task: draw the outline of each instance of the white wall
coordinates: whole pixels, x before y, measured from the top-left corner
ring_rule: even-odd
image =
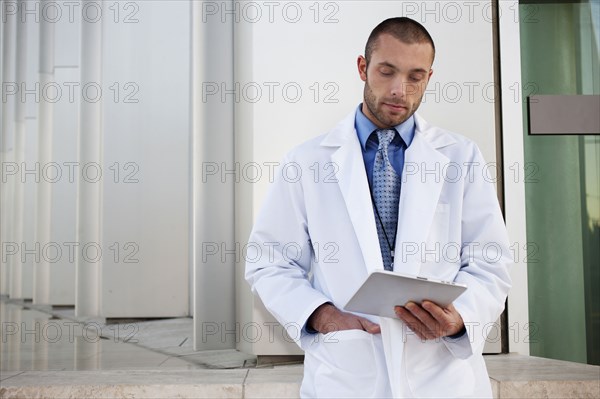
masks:
[[[495,120],[493,98],[493,69],[491,9],[488,2],[453,2],[455,9],[448,8],[445,2],[370,1],[366,2],[280,2],[275,8],[264,2],[252,2],[253,6],[239,5],[239,21],[236,25],[235,80],[240,83],[240,98],[238,102],[229,95],[224,98],[236,104],[236,161],[255,162],[262,166],[263,177],[256,182],[242,181],[237,200],[236,239],[244,243],[248,236],[255,216],[263,200],[268,184],[267,163],[280,161],[285,152],[303,141],[326,131],[361,102],[363,85],[357,74],[356,59],[364,50],[364,46],[370,32],[380,21],[392,16],[409,16],[424,24],[433,36],[438,51],[429,88],[419,112],[431,122],[473,138],[479,145],[488,162],[495,162]],[[243,261],[238,266],[238,319],[245,325],[256,322],[262,325],[271,318],[265,314],[257,298],[252,297],[242,279]],[[272,345],[265,327],[262,340],[241,340],[238,348],[260,354],[271,354],[297,350],[291,345]],[[233,18],[222,10],[210,11],[206,18]],[[293,87],[299,87],[303,93],[296,100]],[[260,99],[253,90],[258,86],[263,90]],[[269,85],[274,87],[272,101],[269,97]],[[287,85],[289,92],[282,90]]]

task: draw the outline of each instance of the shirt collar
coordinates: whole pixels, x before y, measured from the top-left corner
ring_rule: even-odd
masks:
[[[365,150],[367,141],[372,133],[379,128],[375,124],[364,115],[361,109],[362,107],[362,102],[357,108],[355,118],[355,127],[363,150]],[[413,115],[404,122],[394,127],[408,148],[413,140],[415,132],[415,126],[414,115]]]

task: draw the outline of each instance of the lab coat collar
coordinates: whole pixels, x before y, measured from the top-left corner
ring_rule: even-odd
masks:
[[[421,135],[424,140],[428,142],[433,149],[438,149],[452,144],[456,142],[453,136],[442,130],[431,125],[417,113],[414,114],[416,128],[415,135]],[[355,111],[349,114],[334,127],[324,138],[321,142],[321,146],[332,147],[341,146],[349,142],[353,141],[352,135],[357,136],[354,126]]]
[[[420,134],[429,144],[433,149],[439,149],[446,146],[456,143],[455,138],[444,130],[437,128],[431,125],[417,113],[414,114],[416,126],[415,135]]]

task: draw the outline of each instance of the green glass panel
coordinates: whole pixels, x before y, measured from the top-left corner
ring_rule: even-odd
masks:
[[[599,136],[529,136],[527,130],[527,110],[524,101],[524,142],[526,171],[530,171],[526,185],[527,239],[529,243],[528,264],[530,331],[530,351],[532,355],[599,365],[600,271],[600,143]],[[520,8],[521,14],[531,16],[520,23],[523,96],[537,94],[599,94],[598,51],[598,2],[559,2],[521,1]]]

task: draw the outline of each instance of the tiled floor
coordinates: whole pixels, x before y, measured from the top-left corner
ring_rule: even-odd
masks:
[[[12,301],[2,298],[0,304],[0,398],[24,397],[75,398],[87,397],[104,398],[126,397],[137,398],[177,397],[186,398],[297,398],[302,374],[302,365],[266,369],[256,368],[256,357],[233,350],[194,351],[192,341],[192,320],[188,318],[157,320],[131,323],[107,324],[102,320],[79,322],[75,319],[72,308],[45,308],[18,301]]]
[[[3,300],[0,303],[0,370],[3,376],[8,372],[15,371],[120,370],[163,369],[241,368],[254,365],[255,357],[233,350],[194,352],[192,345],[192,319],[175,319],[136,323],[106,324],[102,321],[77,322],[72,316],[72,309],[53,310],[49,308],[36,309],[27,303]]]

